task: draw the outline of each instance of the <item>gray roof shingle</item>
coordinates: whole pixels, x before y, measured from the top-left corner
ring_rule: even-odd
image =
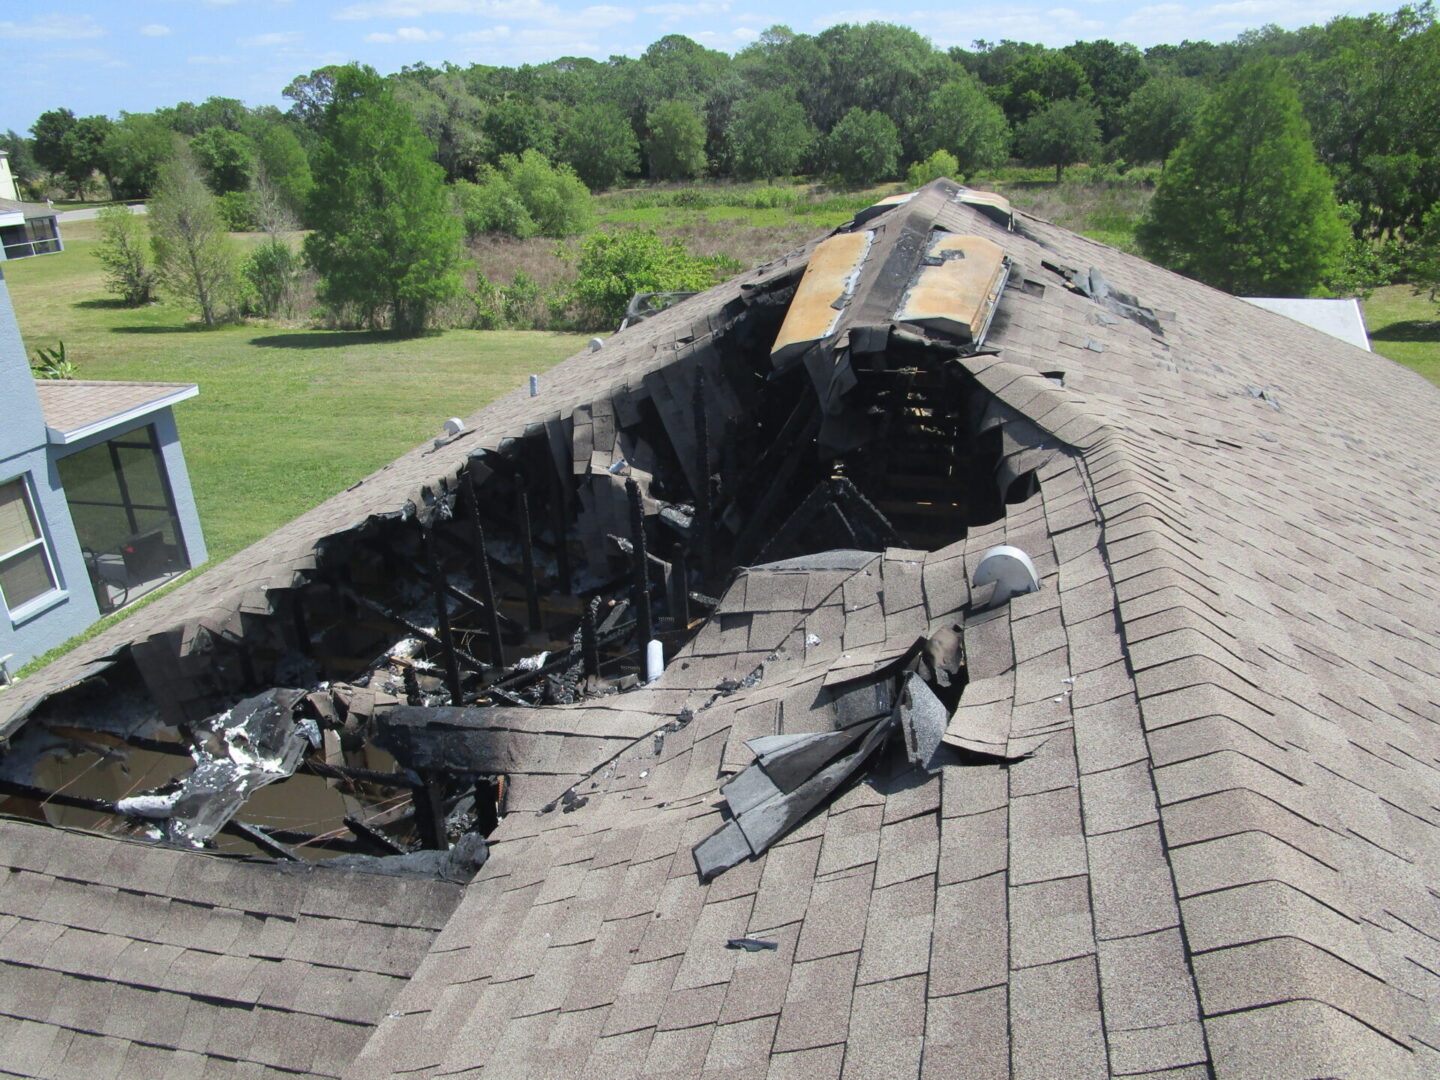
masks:
[[[28,825],[6,845],[17,875],[0,949],[58,958],[34,969],[31,1015],[6,1015],[17,1051],[42,1074],[97,1057],[93,1040],[134,1038],[135,1005],[111,1006],[118,1033],[88,1030],[57,992],[86,965],[114,965],[160,984],[141,993],[182,995],[204,978],[224,979],[256,1019],[245,1061],[357,1077],[448,1075],[755,1077],[1416,1077],[1435,1074],[1440,1036],[1440,920],[1434,912],[1440,769],[1432,738],[1440,710],[1440,467],[1440,393],[1389,362],[1028,216],[1011,233],[958,201],[943,181],[870,222],[878,266],[905,232],[939,227],[996,238],[1016,264],[982,355],[954,360],[994,397],[982,422],[999,429],[1001,479],[1035,471],[1039,489],[942,550],[875,553],[849,569],[752,568],[736,575],[718,611],[654,687],[617,700],[614,731],[657,729],[688,706],[695,720],[662,740],[638,739],[585,784],[586,804],[565,815],[523,808],[504,819],[484,866],[413,968],[346,959],[367,981],[312,1015],[300,921],[331,918],[361,939],[398,913],[327,915],[333,896],[285,885],[284,915],[238,910],[209,966],[191,954],[221,916],[200,886],[181,883],[180,853],[119,854],[77,880],[117,890],[98,904],[155,927],[154,953],[80,947],[117,924],[50,926],[34,909],[65,893]],[[961,624],[970,679],[950,726],[952,744],[1006,750],[1010,761],[959,754],[928,780],[882,761],[761,854],[707,883],[698,881],[690,848],[723,824],[721,785],[753,759],[744,739],[834,727],[836,688],[903,655],[920,636]],[[695,362],[717,386],[727,377],[703,314],[739,297],[742,285],[795,272],[799,253],[664,314],[553,370],[539,402],[512,395],[476,416],[474,440],[493,445],[531,420],[574,417],[580,474],[615,460],[628,413],[647,395],[678,444]],[[34,683],[54,691],[134,636],[175,655],[178,625],[227,625],[239,596],[285,589],[313,564],[316,539],[403,505],[462,466],[467,447],[413,454],[143,614]],[[1035,561],[1043,587],[984,614],[971,610],[969,579],[984,551],[999,542],[1021,545]],[[1161,334],[1099,306],[1049,266],[1093,267],[1160,315]],[[247,1035],[154,1009],[145,1041],[203,1055],[213,1038],[238,1047]],[[862,276],[836,337],[888,320],[899,286]],[[282,1009],[310,1024],[341,1024],[354,1039],[312,1060],[282,1029]],[[374,1031],[363,1026],[386,978],[403,984]],[[132,900],[152,866],[179,891]],[[717,686],[764,665],[760,682],[716,700]],[[754,954],[724,948],[742,934],[777,944]]]

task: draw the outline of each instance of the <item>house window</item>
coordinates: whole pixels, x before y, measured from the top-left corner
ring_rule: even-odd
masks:
[[[0,598],[12,613],[34,600],[56,589],[57,584],[52,562],[43,537],[27,483],[21,476],[0,484]]]

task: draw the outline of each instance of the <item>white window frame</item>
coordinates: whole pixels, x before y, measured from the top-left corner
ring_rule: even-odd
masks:
[[[48,609],[65,598],[67,592],[62,586],[57,564],[48,538],[45,520],[40,513],[31,474],[27,472],[0,480],[0,486],[18,481],[29,513],[36,527],[37,538],[12,550],[0,553],[0,561],[6,560],[39,546],[42,550],[53,586],[50,590],[35,597],[16,607],[11,607],[0,587],[0,603],[8,612],[13,627]]]

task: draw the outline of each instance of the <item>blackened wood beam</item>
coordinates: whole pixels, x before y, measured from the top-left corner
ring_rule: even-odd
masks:
[[[485,538],[479,507],[479,492],[477,483],[472,478],[468,488],[468,500],[472,538],[472,558],[473,570],[487,622],[492,662],[495,667],[503,669],[505,663],[504,646],[500,636],[499,614],[496,602]]]
[[[653,635],[653,626],[649,585],[649,572],[645,534],[643,501],[639,486],[632,477],[626,480],[626,490],[629,501],[632,551],[632,574],[633,602],[637,609],[637,622],[639,630],[638,647],[642,655]]]
[[[446,681],[452,704],[457,707],[463,705],[463,696],[457,651],[449,621],[449,616],[444,576],[432,530],[427,528],[422,533],[429,572],[431,587],[435,604],[438,634],[441,642],[446,675]]]
[[[432,779],[412,789],[412,800],[415,811],[415,821],[422,847],[428,850],[447,850],[449,846],[445,823],[445,811],[443,791],[439,783]]]
[[[520,520],[520,532],[523,572],[528,612],[529,630],[539,633],[543,628],[538,586],[535,575],[534,544],[528,494],[525,490],[521,489],[518,496],[518,512]]]
[[[816,410],[810,412],[808,418],[788,448],[789,452],[775,467],[771,483],[750,514],[735,544],[736,561],[740,565],[747,565],[764,544],[765,535],[773,530],[796,473],[810,456],[807,452],[820,424],[820,413]]]
[[[582,613],[581,630],[581,643],[583,666],[583,673],[586,678],[598,678],[599,668],[598,638],[597,633],[595,611],[598,600],[593,600],[585,606]]]
[[[692,403],[694,434],[696,442],[700,482],[695,493],[696,501],[695,531],[699,546],[699,559],[703,575],[708,578],[712,571],[712,541],[713,515],[711,481],[711,463],[705,395],[705,372],[697,363],[694,394]]]
[[[560,475],[547,453],[539,467],[543,468],[548,479],[550,494],[551,525],[555,535],[555,553],[557,561],[557,588],[560,593],[571,593],[573,578],[567,534],[569,513],[567,478]]]
[[[418,680],[418,676],[413,666],[406,665],[402,671],[402,677],[407,703],[412,706],[418,706],[424,703],[423,697]]]
[[[365,782],[398,789],[409,788],[413,783],[413,778],[401,772],[389,772],[335,765],[315,759],[305,758],[297,767],[295,771],[325,778]],[[191,754],[188,743],[153,739],[128,734],[122,740],[128,745],[151,752],[189,758]]]
[[[683,629],[689,626],[690,618],[687,550],[682,546],[676,550],[671,569],[671,597],[672,615],[677,627]]]
[[[411,635],[443,650],[444,646],[440,638],[396,612],[383,605],[349,589],[345,589],[345,596],[356,604],[373,612],[407,631]],[[460,647],[452,643],[455,654],[466,667],[477,673],[482,673],[488,670],[488,666]]]
[[[342,821],[357,839],[383,855],[406,854],[407,850],[384,833],[352,815],[346,815]]]
[[[476,778],[474,789],[475,813],[475,829],[483,836],[489,836],[499,825],[498,803],[499,784],[494,777],[481,776]]]
[[[272,857],[283,860],[297,862],[301,861],[300,857],[264,830],[238,821],[232,821],[228,823],[225,831],[248,840],[261,850]]]

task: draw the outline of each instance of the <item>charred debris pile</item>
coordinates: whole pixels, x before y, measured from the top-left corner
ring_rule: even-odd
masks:
[[[979,342],[892,325],[852,329],[842,344],[781,364],[777,340],[802,280],[800,267],[763,279],[696,324],[710,332],[676,342],[671,363],[496,444],[472,450],[465,466],[429,489],[431,499],[324,538],[301,586],[268,594],[266,611],[240,611],[234,633],[184,643],[179,660],[154,663],[155,641],[136,642],[103,674],[43,702],[0,760],[0,811],[41,820],[289,860],[334,858],[380,866],[488,834],[509,809],[534,809],[600,761],[552,750],[567,734],[542,722],[547,706],[595,702],[636,689],[699,630],[738,568],[835,549],[938,548],[1001,516],[1006,501],[1030,495],[1034,477],[1005,473],[997,404],[957,360],[981,350]],[[426,743],[465,726],[470,756]],[[643,327],[629,329],[603,348],[622,349]],[[845,373],[822,383],[817,363]],[[665,315],[672,320],[703,295]]]

